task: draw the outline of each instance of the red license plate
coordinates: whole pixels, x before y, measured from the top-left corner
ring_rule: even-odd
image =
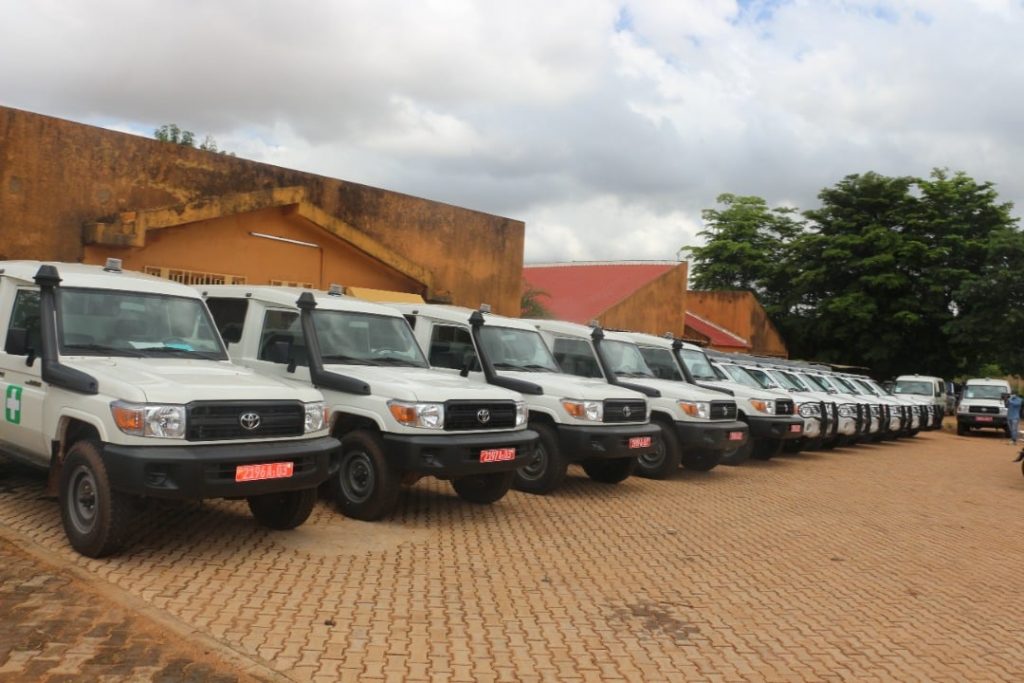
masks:
[[[790,432],[794,433],[798,433],[802,432],[802,425],[798,424],[792,424],[790,427]]]
[[[486,449],[481,451],[480,456],[480,462],[484,463],[506,461],[515,459],[516,452],[515,448],[498,448],[494,449]]]
[[[975,420],[981,422],[992,422],[993,418],[989,416],[979,416],[975,418]]]
[[[631,449],[649,448],[652,443],[652,437],[648,436],[641,436],[637,437],[629,437],[628,446]]]
[[[730,432],[728,435],[728,440],[733,441],[742,441],[744,436],[744,432]]]
[[[235,478],[236,482],[243,482],[270,479],[283,478],[290,478],[293,474],[294,466],[294,462],[279,462],[275,463],[271,463],[248,465],[240,465],[236,467]]]

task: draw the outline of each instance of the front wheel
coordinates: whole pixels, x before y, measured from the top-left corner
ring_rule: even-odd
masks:
[[[395,509],[400,491],[400,478],[385,456],[379,440],[372,432],[357,430],[342,436],[342,452],[338,472],[332,482],[332,488],[339,508],[346,516],[367,521],[379,520]]]
[[[309,517],[314,507],[317,497],[317,488],[266,494],[248,497],[247,502],[251,512],[258,523],[271,529],[280,530],[290,530],[302,525]]]
[[[545,494],[558,487],[565,478],[568,466],[568,462],[560,450],[556,433],[552,427],[543,423],[534,423],[529,426],[540,435],[532,459],[526,464],[515,471],[513,486],[520,491],[538,494]]]
[[[124,540],[129,521],[131,496],[112,490],[99,445],[92,441],[79,441],[72,445],[65,458],[61,469],[59,487],[59,502],[63,526],[69,542],[76,551],[88,557],[99,558],[112,554],[120,548]]]
[[[783,445],[783,441],[778,439],[761,439],[755,442],[752,454],[753,458],[759,460],[769,460],[780,452]]]
[[[590,459],[580,463],[589,477],[595,481],[612,484],[618,483],[628,478],[633,471],[636,459],[632,457],[604,459]]]
[[[747,442],[742,446],[731,451],[727,451],[723,453],[720,459],[720,464],[729,465],[738,465],[749,459],[753,451],[754,446],[753,439],[748,438]]]
[[[511,488],[515,475],[514,471],[471,475],[454,478],[451,483],[458,496],[465,501],[480,504],[491,504],[503,498]]]
[[[642,454],[636,459],[635,471],[638,476],[654,479],[665,479],[677,471],[681,462],[681,451],[674,427],[664,422],[658,422],[661,429],[661,439],[655,439],[652,450]]]

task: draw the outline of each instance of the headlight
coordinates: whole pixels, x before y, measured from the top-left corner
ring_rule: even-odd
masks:
[[[429,429],[444,429],[444,405],[439,403],[408,403],[394,400],[387,403],[393,417],[401,424],[405,426]]]
[[[305,403],[305,410],[304,433],[316,432],[322,430],[327,423],[327,409],[325,404],[321,402]]]
[[[527,421],[528,413],[525,402],[521,401],[516,401],[515,406],[515,426],[518,427],[524,425]]]
[[[844,417],[850,418],[855,417],[857,412],[855,404],[843,404],[838,407],[838,412],[839,416]]]
[[[775,415],[775,400],[750,399],[750,403],[754,409],[760,412]]]
[[[707,402],[696,402],[679,400],[678,404],[683,413],[691,417],[701,419],[709,419],[710,411],[710,404]]]
[[[111,403],[111,412],[116,425],[124,433],[137,436],[164,438],[184,438],[186,429],[186,414],[185,407],[181,405],[134,404],[117,401]]]
[[[821,412],[819,404],[809,402],[800,404],[798,410],[800,417],[819,417]]]
[[[600,401],[581,401],[566,399],[562,399],[561,403],[568,414],[577,419],[598,422],[603,421],[603,403]]]

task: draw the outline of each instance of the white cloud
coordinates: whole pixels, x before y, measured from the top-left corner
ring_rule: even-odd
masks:
[[[674,258],[680,244],[693,239],[701,213],[721,193],[753,194],[811,209],[819,190],[850,174],[871,170],[894,175],[925,175],[937,165],[995,182],[1003,200],[1019,202],[1024,191],[1022,127],[1024,69],[1017,46],[1024,24],[1022,4],[1009,0],[721,0],[667,3],[653,0],[527,0],[515,3],[439,0],[412,3],[393,0],[189,1],[169,5],[151,0],[25,0],[5,3],[0,42],[0,103],[142,134],[172,120],[242,156],[401,191],[528,221],[528,259]]]

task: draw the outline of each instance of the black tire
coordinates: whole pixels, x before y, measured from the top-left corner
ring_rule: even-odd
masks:
[[[85,440],[74,443],[66,455],[61,469],[59,485],[59,501],[62,521],[65,532],[72,547],[83,555],[94,558],[105,557],[117,551],[123,544],[131,515],[131,496],[112,490],[105,464],[102,458],[99,443]]]
[[[802,439],[794,439],[783,442],[782,451],[788,454],[797,454],[804,450],[804,444]]]
[[[317,488],[292,491],[251,496],[247,498],[248,505],[252,514],[258,523],[271,529],[280,530],[291,530],[301,525],[309,518],[317,499]]]
[[[718,466],[721,461],[721,453],[717,451],[702,449],[695,449],[686,452],[683,456],[682,465],[685,470],[706,472],[711,470]]]
[[[747,442],[742,446],[731,451],[727,451],[722,454],[720,458],[720,464],[733,466],[741,464],[750,458],[754,448],[753,439],[748,437]]]
[[[368,521],[379,520],[394,510],[400,491],[400,476],[394,467],[387,461],[379,440],[372,432],[357,430],[343,436],[338,472],[332,480],[332,488],[339,510],[348,517]]]
[[[969,433],[970,429],[968,426],[962,423],[957,423],[957,434],[961,436],[967,435]]]
[[[669,477],[678,470],[682,459],[681,449],[676,435],[674,426],[666,421],[657,422],[661,429],[661,439],[655,439],[653,449],[636,458],[635,474],[647,478],[660,480]]]
[[[814,451],[822,449],[824,441],[821,437],[816,437],[807,439],[803,444],[802,450],[807,451]]]
[[[537,432],[539,437],[534,453],[534,457],[526,464],[515,471],[513,485],[517,490],[538,494],[545,494],[557,488],[564,481],[569,463],[560,450],[556,433],[552,427],[544,423],[534,423],[529,427]]]
[[[472,475],[454,478],[451,483],[458,496],[465,501],[480,504],[491,504],[503,498],[511,488],[515,475],[514,471]]]
[[[760,439],[755,442],[751,456],[755,459],[765,461],[769,460],[780,452],[783,446],[783,441],[778,439]]]
[[[590,459],[581,463],[584,470],[591,479],[602,483],[615,484],[624,480],[632,474],[636,463],[636,458],[631,457],[603,459]]]

